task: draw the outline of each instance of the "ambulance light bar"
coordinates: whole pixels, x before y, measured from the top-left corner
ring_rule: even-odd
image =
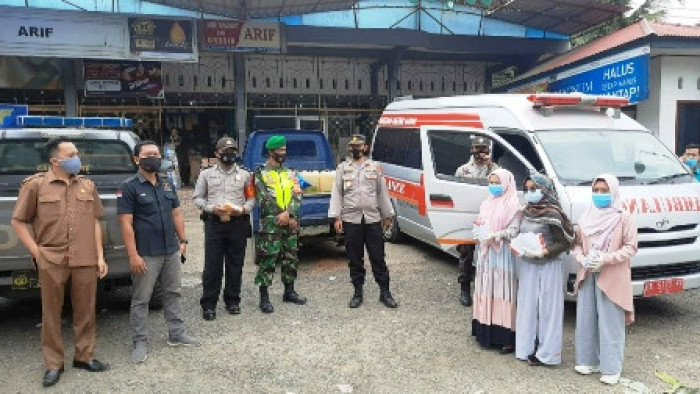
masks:
[[[133,127],[133,122],[131,119],[114,117],[71,117],[49,116],[26,116],[17,116],[16,121],[17,126],[34,127],[69,127],[112,128],[129,128]]]
[[[613,96],[599,96],[576,94],[567,94],[548,93],[544,94],[532,94],[526,98],[537,106],[552,106],[561,105],[584,106],[593,106],[619,108],[629,105],[629,101],[628,98]]]

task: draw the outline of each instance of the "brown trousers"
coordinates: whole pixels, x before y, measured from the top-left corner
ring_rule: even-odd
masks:
[[[64,295],[67,282],[71,279],[70,295],[72,303],[74,339],[75,348],[74,361],[88,361],[94,358],[94,351],[96,339],[96,317],[95,313],[96,303],[97,271],[95,266],[81,267],[69,267],[65,259],[60,265],[48,263],[40,264],[39,271],[42,305],[42,328],[41,337],[42,351],[47,369],[60,369],[64,364],[64,354],[61,324],[61,317],[64,301]]]

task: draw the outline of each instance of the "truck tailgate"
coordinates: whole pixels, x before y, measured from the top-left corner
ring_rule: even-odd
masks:
[[[328,212],[330,200],[330,193],[320,193],[316,194],[305,194],[302,199],[300,218],[301,216],[301,226],[317,225],[320,224],[330,223],[330,219],[328,217]]]

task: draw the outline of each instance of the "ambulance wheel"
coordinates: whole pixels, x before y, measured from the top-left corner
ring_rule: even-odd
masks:
[[[384,232],[384,239],[386,242],[395,243],[393,244],[400,243],[404,239],[405,235],[400,231],[396,216],[394,214],[391,227]]]

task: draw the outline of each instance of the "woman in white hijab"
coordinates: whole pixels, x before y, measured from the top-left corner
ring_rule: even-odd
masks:
[[[624,354],[625,330],[625,323],[631,324],[634,320],[630,260],[637,252],[637,227],[633,216],[624,209],[619,194],[619,181],[614,175],[603,174],[595,178],[592,188],[592,202],[589,208],[583,213],[578,222],[580,227],[576,229],[576,242],[573,253],[580,265],[574,289],[578,293],[575,344],[576,371],[585,375],[601,372],[600,382],[613,385],[617,383],[621,373]]]

